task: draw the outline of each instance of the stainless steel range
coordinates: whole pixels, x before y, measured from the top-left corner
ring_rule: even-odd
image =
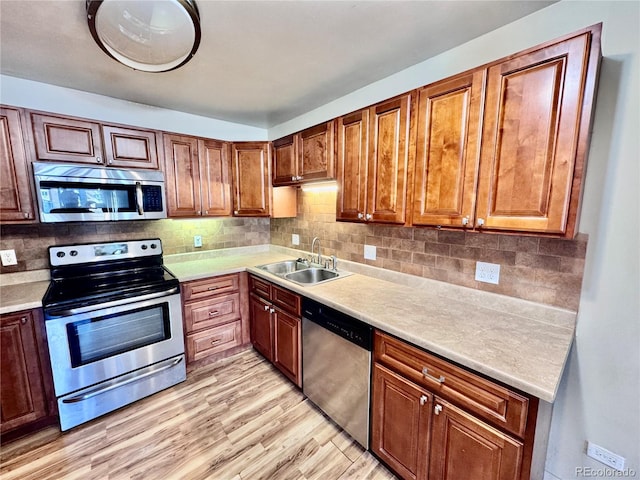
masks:
[[[62,431],[71,428],[185,380],[186,374],[181,305],[178,281],[163,265],[161,240],[157,239],[49,247],[52,280],[43,300],[47,336]]]

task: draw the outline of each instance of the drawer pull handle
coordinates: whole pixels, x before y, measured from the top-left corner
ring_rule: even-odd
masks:
[[[215,286],[211,287],[208,287],[207,290],[209,291],[213,291],[218,289],[222,287],[219,286]]]
[[[222,340],[220,339],[216,339],[212,341],[211,340],[211,345],[215,345],[219,343]]]
[[[445,382],[445,377],[441,375],[438,377],[433,376],[428,373],[428,371],[427,367],[422,368],[422,373],[424,377],[432,380],[436,382],[441,384]]]
[[[420,405],[423,406],[424,406],[428,399],[426,395],[422,395],[420,398]]]
[[[215,316],[219,314],[219,311],[217,310],[216,310],[209,312],[209,314],[210,318],[211,316]]]
[[[442,412],[443,408],[441,405],[436,405],[434,408],[434,414],[437,415],[438,415]]]

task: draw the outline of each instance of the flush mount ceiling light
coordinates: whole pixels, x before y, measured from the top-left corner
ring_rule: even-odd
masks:
[[[89,28],[94,39],[103,51],[119,62],[134,69],[149,72],[162,72],[175,69],[187,63],[198,49],[201,35],[199,13],[194,0],[86,0],[86,7]]]

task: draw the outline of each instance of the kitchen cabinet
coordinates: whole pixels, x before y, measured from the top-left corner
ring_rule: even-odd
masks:
[[[300,388],[302,383],[301,326],[301,297],[287,290],[257,277],[250,276],[251,341],[256,349],[271,362],[288,378]]]
[[[374,339],[374,360],[372,406],[372,450],[404,479],[455,480],[461,478],[476,478],[486,480],[528,480],[532,462],[533,438],[537,409],[537,400],[525,396],[380,332],[376,332]]]
[[[296,184],[313,181],[328,180],[335,178],[335,122],[333,120],[276,140],[272,143],[273,159],[273,186],[280,186]]]
[[[234,195],[233,200],[233,215],[238,216],[263,216],[268,217],[270,213],[271,188],[270,181],[270,167],[271,161],[269,144],[265,142],[234,142],[232,146],[232,164]]]
[[[367,109],[341,117],[337,122],[337,170],[338,190],[336,219],[342,221],[391,223],[389,224],[404,224],[406,219],[406,206],[410,150],[414,142],[411,131],[414,96],[411,92],[373,106]]]
[[[231,216],[231,195],[230,162],[229,157],[229,143],[214,140],[171,134],[164,134],[163,139],[165,155],[165,176],[169,217],[220,216]]]
[[[108,125],[85,119],[58,116],[42,113],[31,112],[31,122],[37,160],[70,163],[80,163],[104,165],[118,168],[159,169],[159,133],[155,131],[123,126]]]
[[[411,224],[476,229],[484,231],[507,231],[558,235],[571,238],[575,235],[595,92],[600,58],[600,26],[596,25],[558,40],[541,45],[458,76],[435,83],[419,90],[415,171]]]
[[[8,432],[15,432],[45,421],[54,414],[53,397],[53,385],[43,333],[44,327],[40,310],[30,310],[0,316],[0,337],[1,341],[0,360],[0,404],[1,408],[0,431],[5,439]]]
[[[245,306],[247,302],[247,278],[246,273],[239,273],[213,277],[187,282],[182,285],[183,299],[183,313],[186,341],[187,360],[189,364],[196,362],[203,363],[218,359],[223,352],[235,352],[240,347],[249,343],[249,329],[247,311]]]
[[[21,109],[2,106],[0,110],[0,176],[3,180],[0,184],[0,222],[4,223],[23,222],[32,222],[36,221],[35,206],[29,170],[27,152],[25,145],[25,129],[23,113]]]

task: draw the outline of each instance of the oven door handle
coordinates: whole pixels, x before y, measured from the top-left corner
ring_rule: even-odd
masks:
[[[62,402],[67,404],[80,402],[115,389],[158,373],[171,368],[177,365],[183,360],[183,356],[161,362],[151,367],[142,373],[134,372],[127,374],[117,380],[113,380],[101,386],[84,392],[84,393],[68,398],[62,399]]]
[[[170,289],[159,292],[116,300],[95,305],[83,307],[60,310],[54,309],[46,312],[48,317],[63,317],[100,310],[130,303],[136,303],[152,299],[168,296],[179,292],[179,287],[175,286]]]

